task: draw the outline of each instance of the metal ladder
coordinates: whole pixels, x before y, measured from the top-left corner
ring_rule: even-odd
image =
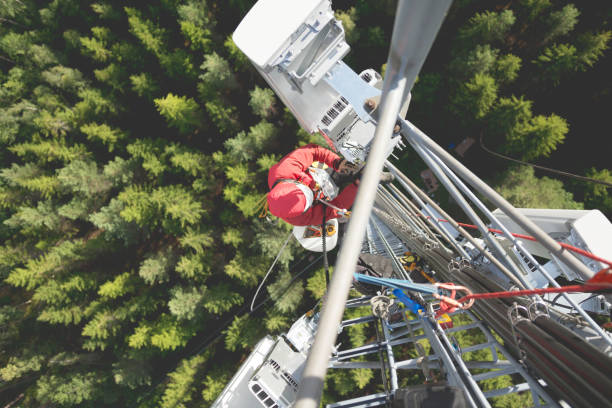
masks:
[[[345,328],[353,325],[362,324],[375,326],[375,331],[382,334],[378,341],[358,347],[334,351],[329,363],[330,369],[350,369],[363,368],[380,370],[386,391],[361,397],[344,400],[327,405],[328,408],[343,407],[365,407],[384,406],[390,404],[393,395],[408,372],[420,371],[427,382],[438,379],[446,379],[448,385],[460,388],[470,406],[491,407],[488,399],[518,392],[531,392],[534,407],[559,407],[544,389],[542,380],[537,380],[530,376],[522,365],[509,353],[488,328],[469,311],[460,311],[450,315],[455,321],[460,320],[462,324],[445,329],[434,319],[422,315],[417,317],[405,309],[401,309],[393,315],[398,321],[388,321],[372,315],[343,321],[340,327]],[[483,391],[478,382],[492,378],[512,375],[512,385]],[[457,338],[465,331],[478,331],[485,341],[475,344],[469,344]],[[462,356],[480,350],[489,350],[489,358],[476,361],[465,361]],[[370,296],[349,301],[347,308],[369,306]],[[406,359],[395,357],[406,353],[406,347],[410,347],[417,351],[418,357]],[[351,361],[357,357],[378,357],[379,361]],[[423,340],[427,341],[429,347],[423,347]],[[472,332],[471,339],[477,337]]]

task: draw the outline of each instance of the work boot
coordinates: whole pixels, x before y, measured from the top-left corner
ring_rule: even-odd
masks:
[[[380,177],[380,183],[387,184],[392,182],[395,178],[393,174],[389,172],[383,172]]]

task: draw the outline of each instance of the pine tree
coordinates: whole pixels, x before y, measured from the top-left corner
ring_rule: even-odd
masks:
[[[114,370],[112,372],[114,381],[117,385],[128,387],[131,391],[143,386],[150,386],[152,381],[151,372],[151,367],[147,363],[146,356],[133,355],[135,356],[127,356],[112,365]]]
[[[104,144],[108,146],[108,150],[112,152],[114,149],[118,141],[126,137],[125,133],[118,129],[113,129],[107,125],[103,124],[90,123],[80,127],[81,132],[87,135],[88,140],[98,140]]]
[[[506,85],[512,82],[517,79],[519,71],[521,67],[522,61],[519,57],[512,54],[507,54],[502,56],[501,56],[496,60],[492,70],[492,75],[495,79],[497,83]]]
[[[582,203],[574,201],[572,194],[564,190],[561,182],[547,177],[539,178],[535,177],[533,167],[521,166],[509,170],[501,176],[502,182],[495,186],[495,189],[514,206],[520,208],[536,208],[583,209]]]
[[[492,106],[496,99],[498,88],[494,80],[491,76],[482,74],[476,74],[470,81],[460,86],[456,93],[451,99],[451,111],[464,121],[470,121],[474,119],[479,119],[484,117]]]
[[[220,90],[223,91],[236,88],[237,84],[235,77],[227,61],[215,52],[204,56],[204,61],[200,68],[203,72],[199,77],[201,81],[198,85],[198,89],[203,100],[205,100],[213,96],[215,92]]]
[[[550,0],[520,0],[519,5],[520,10],[519,14],[524,17],[526,21],[530,23],[536,19],[541,13],[551,7],[552,5]]]
[[[143,97],[149,100],[153,100],[153,97],[159,93],[159,87],[152,77],[149,73],[141,73],[137,75],[132,75],[129,77],[132,85],[132,89],[139,96]]]
[[[98,293],[101,297],[111,299],[116,299],[125,295],[133,292],[136,290],[137,282],[133,273],[127,272],[122,274],[115,276],[113,280],[106,282],[99,287]]]
[[[168,169],[166,161],[166,155],[163,150],[164,142],[160,139],[155,140],[145,139],[139,139],[127,146],[127,150],[134,159],[142,159],[142,168],[144,169],[152,175],[157,177]]]
[[[148,256],[141,264],[138,273],[143,280],[150,285],[167,281],[169,279],[168,275],[170,270],[175,264],[175,258],[171,251],[164,251],[153,255]]]
[[[584,71],[589,67],[592,67],[599,59],[603,54],[606,49],[608,49],[608,44],[612,36],[612,31],[604,31],[597,33],[585,33],[579,36],[576,43],[577,52],[576,57],[579,70]]]
[[[42,78],[50,85],[59,89],[74,93],[85,87],[85,82],[82,75],[78,70],[58,65],[57,65],[41,73]]]
[[[244,241],[242,236],[241,229],[231,227],[224,230],[222,237],[222,240],[224,244],[233,246],[234,248],[238,248]]]
[[[477,74],[488,74],[493,70],[499,54],[499,50],[491,48],[489,44],[485,44],[483,45],[478,45],[466,55],[462,55],[454,59],[451,63],[450,68],[457,77],[467,79],[472,77]]]
[[[76,193],[82,193],[87,197],[91,197],[106,192],[112,187],[112,183],[99,171],[95,162],[84,161],[80,160],[75,160],[63,168],[58,170],[57,177],[62,186]]]
[[[208,403],[212,403],[218,396],[223,390],[225,386],[230,379],[230,377],[227,372],[222,372],[219,370],[217,370],[206,376],[203,383],[204,387],[202,393],[202,397],[204,401]]]
[[[159,57],[163,52],[166,32],[164,30],[157,27],[151,22],[142,18],[142,14],[137,10],[133,8],[125,7],[124,9],[128,17],[128,21],[130,28],[130,32],[138,38],[147,50]]]
[[[236,107],[230,105],[224,100],[218,97],[214,97],[203,104],[208,115],[220,133],[223,138],[233,134],[241,127],[237,118],[238,113]]]
[[[76,104],[73,109],[75,120],[80,124],[87,121],[90,122],[98,120],[103,116],[113,116],[118,113],[118,107],[116,103],[97,89],[93,88],[86,88],[79,91],[78,95],[81,101]]]
[[[249,318],[251,317],[247,314],[240,316],[236,316],[228,329],[224,331],[225,337],[225,346],[227,350],[234,351],[252,346],[258,341],[261,335],[261,328],[259,324],[256,320]]]
[[[503,41],[504,37],[516,21],[516,18],[511,10],[505,10],[499,13],[487,11],[481,13],[477,13],[469,19],[468,23],[461,27],[458,33],[458,39],[463,49],[478,43],[494,43]]]
[[[28,51],[28,56],[30,61],[34,63],[36,67],[40,69],[45,68],[50,65],[55,65],[60,62],[55,54],[48,46],[35,44],[30,47]]]
[[[563,142],[569,129],[566,120],[556,115],[552,114],[548,116],[539,115],[532,118],[523,132],[515,134],[507,139],[507,143],[504,150],[509,153],[516,153],[521,152],[523,160],[531,160],[540,156],[548,157],[557,147],[557,145]]]
[[[7,364],[4,367],[0,368],[0,377],[3,381],[8,382],[21,378],[25,373],[36,372],[40,371],[46,359],[43,355],[31,355],[33,356],[14,357],[10,357]]]
[[[36,399],[45,404],[53,403],[68,406],[80,405],[88,401],[94,400],[101,397],[102,390],[99,387],[107,380],[93,372],[73,373],[65,376],[55,375],[46,375],[41,377],[36,384]]]
[[[93,3],[91,6],[92,10],[102,19],[115,20],[120,19],[121,15],[118,11],[113,8],[110,4],[106,3]]]
[[[203,298],[203,306],[210,313],[218,315],[222,314],[243,303],[244,299],[241,295],[235,292],[229,284],[221,283],[207,290]]]
[[[163,408],[185,408],[187,403],[191,401],[195,393],[196,381],[196,374],[206,360],[206,356],[202,355],[197,355],[191,358],[183,360],[177,369],[173,372],[169,374],[171,380],[164,392],[160,406]]]
[[[229,55],[235,69],[240,72],[247,71],[247,72],[253,69],[251,64],[246,56],[236,45],[233,41],[230,34],[226,39],[224,43],[225,50]]]
[[[177,128],[182,133],[190,133],[201,125],[201,112],[199,107],[195,101],[191,98],[177,96],[171,93],[170,93],[164,98],[153,99],[160,114],[166,119],[170,126]]]
[[[80,41],[83,48],[82,50],[83,54],[89,56],[96,61],[101,62],[106,62],[111,56],[111,52],[107,48],[107,44],[102,40],[97,38],[87,37],[81,37]]]
[[[102,82],[110,86],[115,92],[119,93],[123,93],[127,86],[127,72],[120,65],[115,63],[111,63],[106,68],[94,70],[94,75],[98,81]]]
[[[307,289],[315,299],[321,299],[325,293],[327,288],[326,280],[325,275],[325,270],[322,268],[316,270],[312,276],[308,278],[306,287]],[[333,272],[333,268],[331,265],[329,269],[330,277]]]
[[[195,318],[198,313],[198,309],[201,308],[201,304],[204,294],[199,288],[193,288],[187,289],[180,287],[175,287],[170,292],[171,298],[168,304],[169,309],[172,315],[176,316],[177,319],[182,320],[191,320]]]
[[[612,213],[612,196],[609,192],[609,189],[605,185],[593,183],[589,183],[584,186],[585,193],[584,194],[585,207],[589,209],[598,209],[607,214]],[[594,168],[590,168],[585,176],[598,180],[610,183],[612,183],[612,172],[608,169],[598,170]]]
[[[271,297],[275,302],[275,306],[281,313],[294,312],[299,305],[304,293],[304,289],[301,282],[297,282],[291,283],[292,278],[290,274],[286,272],[282,272],[279,278],[272,284],[268,287],[268,291]]]
[[[564,44],[556,44],[547,48],[538,56],[534,62],[537,67],[542,70],[543,77],[556,85],[559,84],[562,77],[576,70],[578,60],[576,48],[572,45]]]
[[[274,106],[275,102],[274,92],[268,88],[260,88],[256,86],[250,93],[250,98],[249,105],[255,114],[260,117],[265,119],[275,112],[275,108]]]
[[[566,35],[571,32],[577,23],[580,12],[573,4],[568,4],[558,11],[555,11],[550,14],[546,20],[546,23],[548,30],[544,38],[543,42],[546,43],[558,37]]]
[[[139,231],[137,224],[126,220],[120,215],[125,208],[125,204],[114,197],[107,206],[102,207],[96,212],[89,215],[89,221],[98,228],[104,231],[104,236],[107,240],[111,240],[115,239],[120,240],[126,245],[133,243],[138,239]]]
[[[529,122],[532,118],[532,102],[524,99],[522,96],[519,98],[513,96],[510,98],[500,98],[492,108],[488,115],[490,126],[488,127],[487,136],[495,139],[501,140],[517,138],[517,134],[522,134],[527,128]]]

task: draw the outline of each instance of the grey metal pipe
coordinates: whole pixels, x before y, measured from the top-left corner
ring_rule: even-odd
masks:
[[[296,408],[318,408],[324,383],[324,379],[332,349],[337,337],[337,329],[341,321],[363,238],[376,195],[376,189],[384,163],[389,138],[393,131],[401,106],[413,85],[452,0],[425,1],[413,0],[400,0],[397,9],[380,106],[380,116],[375,132],[374,138],[355,203],[352,215],[344,241],[341,246],[332,280],[322,310],[317,332],[306,363],[296,400]]]
[[[352,277],[358,258],[362,241],[376,194],[376,190],[384,163],[388,140],[392,133],[402,101],[407,81],[395,72],[395,75],[387,75],[381,103],[381,116],[375,132],[374,140],[359,188],[352,214],[345,237],[340,249],[336,266],[328,291],[329,295],[323,305],[317,332],[306,363],[296,400],[296,408],[318,408],[328,363],[338,332],[338,327],[342,319],[345,303],[349,293]]]
[[[394,165],[387,161],[385,166],[388,168],[401,179],[412,187],[416,193],[441,215],[463,236],[490,261],[502,271],[511,281],[520,286],[520,281],[500,262],[487,251],[462,227],[429,197],[421,190],[407,177],[397,169]]]
[[[437,155],[456,173],[469,184],[483,195],[501,210],[510,217],[525,231],[536,238],[538,242],[567,265],[573,269],[581,276],[585,279],[589,279],[595,274],[567,250],[562,247],[545,232],[525,216],[515,209],[512,205],[493,189],[481,180],[479,178],[414,125],[406,120],[400,119],[402,123],[407,138],[411,140],[413,139],[426,147]]]
[[[465,213],[478,228],[483,238],[488,244],[491,250],[495,251],[505,264],[510,268],[513,273],[521,283],[521,288],[532,288],[529,284],[523,277],[519,267],[515,264],[506,252],[488,230],[486,226],[467,201],[432,157],[433,156],[429,150],[423,147],[413,140],[409,140],[414,149],[422,158],[429,167],[436,175],[440,181]]]

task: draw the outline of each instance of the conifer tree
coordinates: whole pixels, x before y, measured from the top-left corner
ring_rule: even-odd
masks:
[[[157,84],[153,79],[150,74],[146,73],[141,73],[137,75],[132,75],[129,77],[131,82],[133,91],[137,93],[138,95],[147,99],[152,100],[154,96],[158,94],[159,88]]]
[[[495,101],[497,97],[498,88],[494,80],[491,76],[482,74],[476,74],[470,81],[460,86],[457,92],[451,99],[452,104],[450,109],[459,117],[463,120],[479,119],[485,116]]]
[[[274,92],[268,88],[260,88],[256,86],[250,93],[249,105],[255,114],[264,119],[268,117],[275,112],[275,108],[274,106],[275,102]]]
[[[536,66],[542,70],[543,76],[554,84],[559,84],[561,78],[569,73],[574,72],[577,66],[577,50],[573,45],[563,44],[556,44],[547,48],[538,56],[534,62]]]
[[[601,184],[590,183],[583,186],[584,191],[585,189],[584,197],[585,207],[588,209],[598,209],[605,213],[609,216],[612,211],[612,196],[609,192],[609,190],[606,186]],[[590,168],[586,175],[591,178],[609,183],[612,183],[612,172],[608,169],[598,170],[594,168]]]
[[[175,261],[172,252],[168,251],[164,251],[146,258],[140,265],[139,272],[140,277],[147,283],[151,285],[167,281],[169,279],[168,275],[171,267],[173,266]]]
[[[539,178],[535,177],[533,167],[521,166],[509,170],[501,177],[502,182],[496,185],[496,190],[514,206],[520,208],[548,208],[571,209],[583,209],[583,204],[573,200],[572,194],[564,190],[561,182],[547,177]]]
[[[606,49],[608,49],[608,44],[612,36],[612,31],[602,31],[604,32],[594,33],[587,32],[579,36],[576,43],[577,52],[576,59],[578,65],[577,69],[584,71],[589,67],[592,67],[599,59],[603,54]]]
[[[182,96],[177,96],[171,93],[170,93],[164,98],[159,98],[154,100],[159,113],[166,119],[170,126],[177,128],[182,133],[190,133],[201,125],[201,112],[199,107],[193,99]]]
[[[473,44],[480,43],[492,43],[501,42],[508,31],[512,27],[516,20],[515,16],[511,10],[505,10],[499,13],[487,11],[481,13],[477,13],[469,19],[468,23],[459,30],[458,37],[461,47],[465,48]]]
[[[195,375],[200,367],[205,362],[206,357],[202,355],[197,355],[191,358],[183,360],[177,369],[169,375],[171,379],[164,393],[160,406],[163,408],[185,408],[187,403],[191,401],[195,393],[196,381]]]
[[[572,4],[568,4],[558,11],[555,11],[550,14],[546,20],[548,31],[544,38],[544,44],[554,39],[565,35],[571,32],[578,21],[578,18],[580,14],[579,10]]]

